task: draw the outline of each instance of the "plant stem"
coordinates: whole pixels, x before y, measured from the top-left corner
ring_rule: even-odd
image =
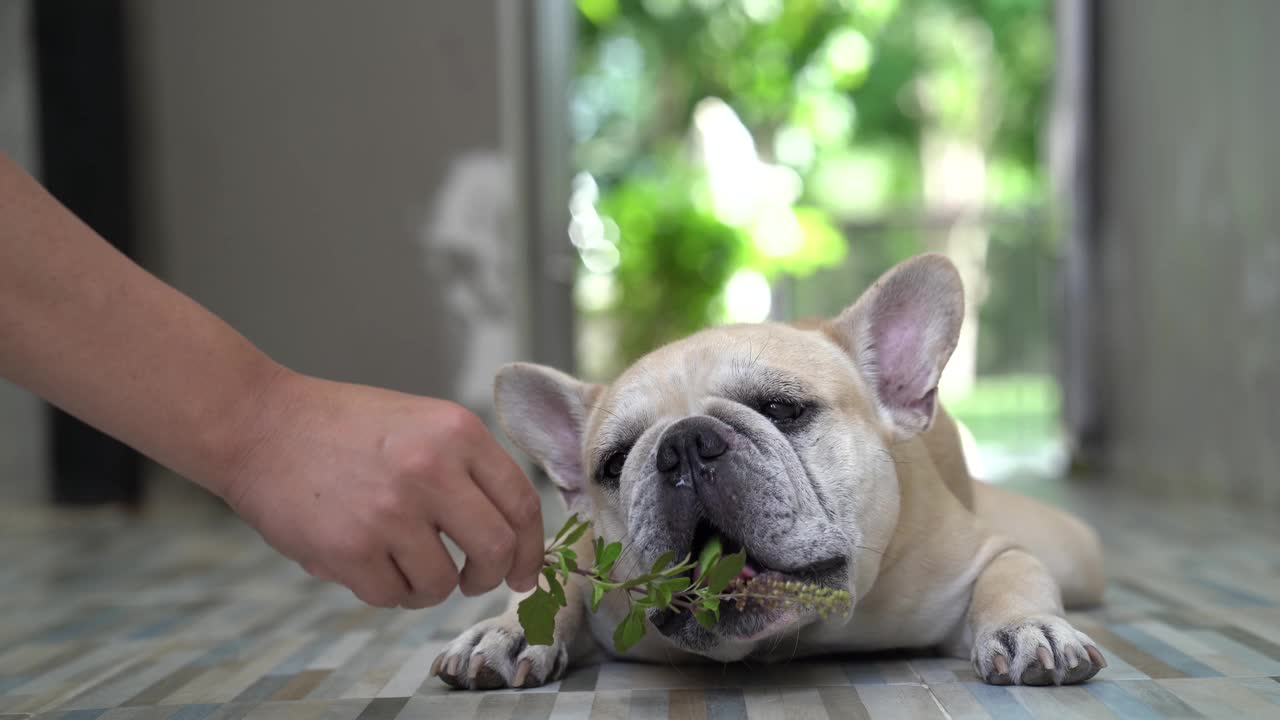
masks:
[[[735,602],[741,600],[769,600],[796,605],[802,604],[798,599],[785,594],[775,594],[753,593],[745,591],[723,592],[709,597],[722,601]],[[607,579],[601,578],[593,572],[579,568],[575,568],[572,573],[594,580],[601,580],[615,586],[611,590],[625,590],[631,593],[643,595],[647,593],[640,584],[616,583]],[[691,611],[696,608],[696,603],[686,597],[693,594],[697,586],[673,595],[671,605],[686,611]]]

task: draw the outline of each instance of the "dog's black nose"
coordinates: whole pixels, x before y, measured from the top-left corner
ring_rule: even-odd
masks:
[[[694,479],[702,479],[707,473],[708,461],[713,461],[726,453],[728,446],[718,427],[722,423],[707,416],[685,418],[669,427],[660,440],[656,460],[656,468],[659,472],[667,474],[678,487]]]

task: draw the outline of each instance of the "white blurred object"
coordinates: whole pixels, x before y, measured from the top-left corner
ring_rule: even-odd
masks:
[[[1018,478],[1037,477],[1035,478],[1056,477],[1063,473],[1069,462],[1069,457],[1065,442],[1051,442],[1023,451],[1016,451],[998,446],[981,444],[963,422],[953,416],[958,432],[967,467],[971,476],[981,481],[997,484]]]
[[[726,320],[731,323],[759,323],[768,319],[772,304],[772,292],[767,279],[757,271],[746,269],[736,271],[728,282],[725,291]]]
[[[492,381],[500,364],[517,358],[519,333],[514,319],[516,269],[509,229],[514,206],[512,169],[507,160],[495,151],[473,151],[461,155],[453,161],[419,234],[429,275],[436,279],[443,298],[455,316],[467,323],[464,331],[445,341],[461,344],[463,352],[457,381],[456,400],[482,415],[492,412]]]
[[[718,98],[710,97],[702,100],[696,105],[693,115],[693,141],[699,160],[707,174],[714,212],[722,221],[739,226],[755,225],[762,216],[776,215],[779,210],[789,211],[803,189],[801,178],[790,168],[761,161],[751,133],[728,104]]]

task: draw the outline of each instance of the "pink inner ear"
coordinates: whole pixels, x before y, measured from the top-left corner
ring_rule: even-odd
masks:
[[[568,503],[582,491],[584,481],[581,460],[581,430],[577,424],[579,420],[566,398],[558,394],[552,394],[547,400],[547,407],[541,419],[547,439],[544,460],[544,467]]]
[[[931,362],[925,347],[923,318],[917,319],[905,308],[896,308],[878,318],[872,329],[875,340],[878,388],[882,402],[893,408],[914,409],[932,389],[929,385],[932,373]]]

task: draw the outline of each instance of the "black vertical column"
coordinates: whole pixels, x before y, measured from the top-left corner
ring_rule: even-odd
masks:
[[[128,107],[123,8],[123,0],[38,0],[32,3],[39,117],[40,180],[55,197],[91,227],[128,255],[132,251],[133,236]],[[139,504],[142,497],[142,458],[133,450],[54,408],[49,408],[52,500],[60,504]],[[117,312],[130,312],[128,307],[118,307]]]

